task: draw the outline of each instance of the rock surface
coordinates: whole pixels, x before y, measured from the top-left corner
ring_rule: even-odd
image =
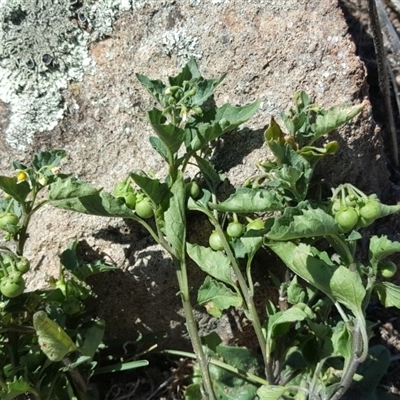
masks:
[[[139,1],[133,11],[122,14],[109,37],[92,45],[89,53],[97,65],[94,74],[86,74],[82,82],[72,83],[64,95],[68,110],[62,122],[53,131],[39,134],[27,153],[16,152],[6,144],[2,134],[0,152],[0,173],[9,174],[11,160],[27,161],[37,150],[63,148],[69,153],[63,169],[108,191],[130,171],[140,168],[163,177],[164,166],[147,141],[151,132],[145,113],[154,106],[152,99],[136,80],[136,72],[164,82],[169,75],[174,75],[190,56],[197,58],[203,76],[214,79],[227,71],[227,77],[216,93],[216,103],[246,104],[260,98],[262,102],[259,112],[245,127],[227,138],[217,158],[219,166],[225,170],[231,183],[236,186],[256,171],[255,162],[268,156],[263,141],[263,133],[271,115],[277,115],[291,106],[294,92],[304,89],[320,106],[329,107],[337,104],[366,102],[363,114],[331,136],[340,142],[341,151],[325,163],[318,173],[333,184],[351,182],[367,192],[385,196],[389,187],[388,174],[382,152],[382,141],[373,121],[368,101],[365,68],[357,57],[341,11],[336,1],[317,0],[312,2],[303,0],[257,1],[246,0],[224,1]],[[33,217],[26,254],[33,259],[34,270],[29,287],[44,286],[47,277],[57,273],[59,253],[75,238],[85,242],[89,248],[112,259],[121,269],[117,272],[93,279],[99,298],[97,305],[99,315],[106,319],[110,337],[132,337],[140,333],[168,331],[168,346],[185,347],[185,329],[174,269],[171,262],[144,231],[123,221],[80,215],[45,207]],[[231,330],[227,320],[216,322],[199,314],[203,331],[217,329],[227,339]],[[9,114],[5,104],[0,106],[0,126],[6,127]],[[199,284],[200,275],[193,268],[194,286]]]

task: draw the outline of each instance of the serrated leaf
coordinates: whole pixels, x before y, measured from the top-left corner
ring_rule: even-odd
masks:
[[[234,286],[234,282],[232,278],[231,266],[228,258],[223,252],[217,251],[213,251],[210,247],[205,247],[195,244],[187,243],[187,252],[189,256],[200,268],[202,270],[212,277],[228,284]]]
[[[363,110],[363,104],[360,105],[348,106],[336,106],[332,107],[322,114],[318,114],[316,120],[314,130],[315,136],[313,137],[313,141],[317,140],[320,137],[334,130],[353,118],[355,116]]]
[[[390,282],[382,282],[374,284],[374,289],[378,296],[380,302],[386,307],[395,307],[400,309],[400,287]]]
[[[171,154],[175,154],[179,149],[184,141],[185,137],[185,131],[175,125],[170,123],[166,123],[166,121],[162,111],[156,108],[154,108],[147,113],[149,121],[153,129],[165,146],[170,150]]]
[[[54,167],[59,165],[62,159],[66,157],[66,152],[63,150],[53,150],[51,151],[42,151],[36,154],[35,155],[33,159],[32,164],[37,171],[46,166],[52,166]]]
[[[198,291],[197,300],[199,304],[204,305],[209,313],[218,319],[222,315],[222,311],[232,306],[235,307],[240,307],[242,304],[242,300],[240,296],[236,293],[229,289],[224,283],[216,281],[209,276],[207,276],[204,282],[201,286]]]
[[[270,240],[291,240],[300,238],[315,237],[338,234],[338,227],[334,218],[321,209],[312,209],[310,208],[304,209],[304,203],[300,203],[295,207],[287,207],[281,217],[276,220],[267,236]]]
[[[17,177],[0,176],[0,189],[11,196],[19,202],[23,203],[26,199],[31,190],[29,183],[26,181],[18,182]]]
[[[264,189],[240,188],[226,200],[218,204],[210,203],[210,207],[219,211],[241,213],[261,212],[270,211],[280,211],[284,209],[283,199],[275,191]]]
[[[400,242],[388,240],[387,236],[373,236],[370,241],[369,246],[369,258],[372,265],[376,268],[378,263],[385,258],[400,251]]]
[[[168,209],[164,212],[165,229],[165,233],[168,240],[176,251],[180,259],[184,257],[185,250],[186,228],[186,196],[185,185],[182,177],[179,177],[174,183],[171,189],[172,196],[170,199]]]
[[[33,325],[38,337],[38,341],[41,349],[49,359],[54,362],[60,361],[69,353],[78,350],[69,336],[57,323],[50,319],[44,311],[38,311],[33,316]]]
[[[282,386],[270,385],[263,385],[257,390],[257,394],[259,398],[259,400],[279,400],[281,399],[283,394],[287,391],[286,387]]]

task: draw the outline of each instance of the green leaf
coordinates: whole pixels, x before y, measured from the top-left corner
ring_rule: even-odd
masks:
[[[387,257],[400,251],[400,242],[388,240],[387,236],[376,237],[378,236],[373,236],[370,241],[369,248],[369,258],[372,265],[376,270],[378,262],[382,260]]]
[[[353,271],[343,266],[339,266],[334,271],[330,281],[330,288],[336,300],[348,307],[354,314],[361,313],[362,303],[365,297],[366,291],[362,283],[361,277],[357,271]]]
[[[188,198],[188,209],[192,211],[198,211],[203,212],[204,210],[208,210],[208,205],[211,199],[211,194],[207,189],[203,189],[202,191],[203,195],[201,198],[195,200],[191,197]]]
[[[184,398],[186,400],[202,400],[203,398],[201,391],[201,385],[198,383],[192,383],[187,387],[185,391]]]
[[[315,135],[313,138],[313,141],[339,127],[348,121],[361,112],[363,108],[363,104],[359,105],[351,106],[336,106],[332,107],[323,113],[318,114],[316,119],[314,131]]]
[[[165,229],[165,233],[168,240],[176,251],[180,260],[184,258],[185,252],[186,226],[186,195],[185,184],[181,175],[174,183],[171,189],[172,196],[170,199],[168,209],[164,212]]]
[[[6,193],[11,196],[16,200],[22,204],[26,199],[31,190],[29,183],[26,181],[18,182],[17,177],[0,176],[0,188]]]
[[[42,151],[36,154],[35,155],[33,159],[32,164],[37,171],[41,169],[43,167],[50,166],[54,167],[59,165],[62,159],[66,157],[66,152],[63,150],[54,150],[50,151]]]
[[[168,155],[168,150],[164,144],[159,137],[153,136],[152,135],[149,139],[149,141],[153,149],[157,151],[157,152],[167,163],[169,162]]]
[[[149,121],[153,129],[158,136],[166,147],[170,150],[171,154],[175,154],[179,149],[184,141],[185,137],[185,131],[175,125],[166,122],[166,120],[161,110],[154,108],[147,113]]]
[[[267,236],[270,240],[291,240],[300,238],[324,236],[329,235],[334,235],[338,234],[338,227],[334,218],[321,209],[306,208],[308,203],[300,203],[295,207],[286,207],[282,216],[276,220]]]
[[[275,342],[275,338],[283,336],[288,330],[290,326],[293,322],[297,322],[302,321],[308,318],[311,318],[313,314],[310,308],[304,304],[300,303],[284,311],[280,311],[270,316],[267,322],[267,345],[271,351],[273,348]]]
[[[226,73],[219,78],[213,79],[206,79],[199,81],[196,85],[196,91],[195,95],[191,99],[192,105],[202,106],[208,98],[209,99],[213,94],[215,88],[226,78]]]
[[[121,199],[118,199],[105,192],[101,192],[88,183],[71,177],[66,179],[58,179],[50,185],[49,196],[49,203],[55,207],[74,211],[86,214],[110,217],[115,217],[130,218],[135,215],[133,211],[129,209]]]
[[[298,283],[298,279],[296,274],[294,276],[289,285],[287,289],[287,294],[288,302],[293,305],[296,304],[305,302],[307,297],[307,293],[304,287]]]
[[[134,361],[123,363],[113,364],[113,365],[97,368],[94,373],[95,375],[107,373],[112,373],[129,370],[147,366],[150,364],[147,360],[136,360],[138,361]]]
[[[335,154],[339,149],[339,145],[337,141],[333,141],[328,143],[323,147],[319,148],[311,146],[304,146],[296,152],[303,157],[313,166],[322,158],[328,155]]]
[[[263,243],[263,237],[261,233],[259,236],[255,236],[254,232],[258,233],[256,232],[258,231],[248,231],[250,232],[246,232],[244,236],[240,237],[240,241],[243,245],[249,258],[253,258],[257,252],[261,247]]]
[[[179,87],[183,86],[183,82],[185,81],[189,81],[193,79],[199,79],[201,78],[201,74],[197,65],[195,58],[191,57],[184,67],[182,69],[177,76],[168,78],[169,84],[172,86],[179,86]]]
[[[382,282],[380,283],[376,283],[373,288],[376,292],[378,296],[380,302],[386,307],[395,307],[400,309],[400,287],[392,283],[388,282]]]
[[[130,176],[134,181],[153,202],[157,205],[162,203],[167,200],[168,200],[170,192],[167,183],[162,183],[157,179],[148,177],[142,173],[131,173]]]
[[[243,106],[233,106],[229,104],[226,104],[221,107],[217,108],[216,113],[214,109],[210,110],[209,112],[204,114],[204,119],[209,119],[210,123],[199,124],[199,130],[206,142],[208,142],[216,139],[225,133],[231,131],[250,119],[258,110],[260,103],[259,99],[253,103]]]
[[[208,188],[215,193],[217,188],[222,181],[226,178],[217,172],[211,162],[204,158],[194,155],[198,166],[203,176],[206,181]]]
[[[139,74],[136,74],[136,77],[143,87],[145,87],[150,94],[156,99],[163,108],[167,106],[165,93],[166,87],[162,81],[158,80],[150,80],[147,76]]]
[[[284,159],[285,150],[284,133],[281,129],[280,125],[278,124],[273,116],[271,116],[269,125],[264,134],[266,141],[266,145],[268,146],[275,156],[275,160],[280,166]]]
[[[303,244],[296,245],[291,242],[271,242],[267,244],[285,263],[289,268],[303,279],[316,287],[329,297],[343,304],[355,314],[359,314],[365,294],[365,288],[363,287],[361,278],[357,271],[351,271],[343,266],[336,267],[325,262],[322,258],[318,257],[318,250],[307,245]]]
[[[96,320],[91,321],[88,327],[85,326],[86,330],[82,332],[83,336],[83,342],[79,349],[83,356],[89,357],[89,360],[92,361],[103,339],[105,330],[105,324],[103,320],[96,319]]]
[[[224,283],[218,282],[209,276],[207,276],[203,284],[199,289],[197,299],[198,303],[205,306],[208,312],[213,316],[218,318],[222,315],[222,311],[232,306],[235,307],[240,307],[242,304],[242,300],[240,296],[236,293],[230,290]]]
[[[77,249],[79,244],[76,240],[68,245],[68,247],[61,255],[61,263],[65,268],[67,270],[80,280],[83,281],[88,277],[95,274],[102,272],[112,271],[118,268],[114,266],[106,263],[100,260],[97,260],[91,263],[85,263],[77,254]]]
[[[32,392],[32,386],[22,377],[18,377],[14,376],[14,380],[11,382],[7,382],[7,393],[3,394],[5,392],[1,393],[1,399],[4,400],[11,400],[17,398],[18,398],[18,396],[26,394],[28,392]]]
[[[389,205],[381,204],[381,212],[378,218],[382,218],[393,214],[399,211],[400,211],[400,205]]]
[[[68,335],[57,323],[50,319],[44,311],[38,311],[33,316],[33,324],[38,336],[38,341],[41,349],[49,359],[54,362],[60,361],[69,353],[77,350],[76,346]]]
[[[335,354],[340,355],[347,359],[351,356],[354,350],[352,344],[353,338],[352,332],[348,325],[341,320],[333,329],[332,338],[332,343]]]
[[[226,200],[218,204],[210,203],[210,207],[219,211],[227,212],[244,213],[272,211],[280,211],[285,208],[281,196],[278,195],[276,191],[264,189],[240,188]]]
[[[279,400],[281,399],[283,394],[287,391],[287,388],[283,386],[267,385],[262,385],[257,391],[257,395],[259,396],[259,400]]]
[[[210,363],[209,368],[215,394],[217,399],[226,400],[254,400],[256,396],[257,385],[244,378],[232,372]],[[222,345],[216,347],[216,354],[210,354],[216,358],[223,358],[224,363],[232,366],[244,374],[248,372],[254,375],[261,375],[263,368],[259,355],[244,347],[237,347]]]
[[[69,177],[65,179],[60,178],[50,185],[49,200],[62,200],[72,198],[84,197],[97,194],[102,190],[100,189],[96,189],[90,184],[84,181],[79,180],[73,177]]]
[[[199,266],[201,270],[205,272],[209,275],[215,278],[232,286],[235,286],[232,276],[231,266],[228,258],[223,252],[219,251],[213,251],[210,247],[205,247],[195,244],[187,243],[187,252],[190,258]]]

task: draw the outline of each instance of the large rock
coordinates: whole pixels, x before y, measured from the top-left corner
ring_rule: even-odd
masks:
[[[11,160],[27,161],[35,151],[42,149],[64,148],[69,154],[62,170],[71,172],[105,190],[111,191],[114,183],[125,177],[129,171],[139,168],[163,176],[165,169],[160,159],[151,148],[148,139],[151,132],[145,114],[155,103],[135,79],[135,72],[166,80],[169,75],[174,75],[190,56],[196,57],[204,77],[215,78],[228,71],[227,77],[217,91],[216,100],[219,105],[228,102],[242,105],[258,99],[263,100],[259,112],[244,128],[226,138],[218,158],[219,165],[225,169],[232,184],[237,186],[256,170],[255,162],[268,156],[263,141],[263,133],[271,115],[277,115],[291,106],[294,92],[304,89],[320,105],[326,107],[343,103],[366,103],[363,113],[332,136],[341,143],[341,151],[325,163],[319,173],[334,185],[347,181],[354,183],[365,191],[384,195],[389,188],[388,174],[382,155],[382,142],[373,122],[367,96],[366,76],[363,65],[355,55],[355,47],[347,33],[347,27],[337,2],[324,0],[234,1],[171,0],[134,2],[133,11],[122,13],[109,37],[91,45],[89,54],[97,64],[94,72],[86,74],[81,82],[72,83],[64,95],[67,105],[65,117],[54,130],[37,135],[25,152],[16,151],[1,139],[0,166],[2,174],[9,173]],[[131,337],[139,332],[169,331],[170,345],[185,347],[181,339],[185,329],[173,264],[153,242],[147,233],[135,226],[121,221],[75,214],[46,207],[36,214],[32,221],[26,255],[34,260],[34,272],[31,277],[30,287],[42,286],[49,275],[56,275],[58,268],[58,255],[72,239],[84,240],[89,248],[112,259],[121,268],[118,272],[100,276],[95,282],[99,296],[98,311],[108,321],[109,337]],[[201,323],[205,331],[215,328],[229,336],[229,324],[204,318]],[[0,109],[0,121],[5,129],[9,116],[7,106],[3,104]],[[195,288],[201,276],[192,268]]]

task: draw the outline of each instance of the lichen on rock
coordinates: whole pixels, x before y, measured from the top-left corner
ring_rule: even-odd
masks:
[[[3,0],[0,4],[0,84],[3,89],[0,94],[0,99],[9,106],[12,113],[6,133],[6,141],[13,147],[24,151],[36,132],[52,129],[63,116],[64,105],[60,90],[65,89],[70,81],[82,79],[85,71],[94,64],[88,54],[88,46],[90,42],[106,36],[112,29],[112,24],[120,11],[129,9],[131,3],[126,0],[101,0],[97,1],[87,0],[40,0],[36,1],[14,0]]]

